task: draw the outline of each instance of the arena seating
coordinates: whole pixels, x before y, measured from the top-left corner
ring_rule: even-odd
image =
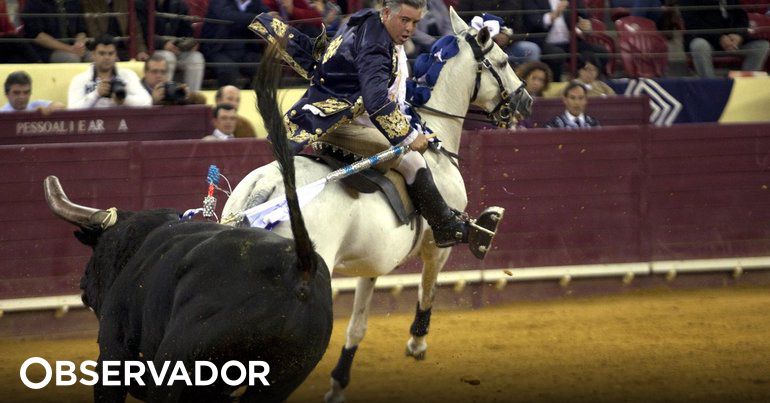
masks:
[[[657,30],[655,23],[651,20],[642,17],[630,16],[618,19],[615,23],[618,34],[618,39],[624,70],[629,77],[660,77],[665,74],[668,63],[668,46],[665,38]]]
[[[595,18],[591,18],[592,32],[584,34],[584,40],[589,43],[603,47],[608,53],[612,55],[616,53],[616,49],[615,42],[611,36],[606,33],[606,25],[601,21]],[[615,56],[610,56],[605,62],[605,74],[608,76],[612,76],[615,70],[616,59]]]
[[[770,16],[764,14],[752,13],[748,13],[749,23],[749,35],[751,38],[760,39],[770,40]]]

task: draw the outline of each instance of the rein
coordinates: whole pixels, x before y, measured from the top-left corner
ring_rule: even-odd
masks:
[[[486,123],[490,123],[490,119],[482,119],[452,114],[430,107],[424,105],[420,106],[416,106],[415,108],[427,110],[446,117],[450,117]],[[482,113],[481,111],[476,113]]]

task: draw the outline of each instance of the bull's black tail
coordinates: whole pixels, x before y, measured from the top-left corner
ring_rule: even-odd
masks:
[[[282,71],[275,45],[271,45],[263,57],[259,69],[255,78],[254,87],[257,99],[257,108],[263,119],[272,143],[274,156],[282,168],[286,197],[290,215],[291,226],[295,241],[299,266],[303,272],[303,277],[307,282],[314,275],[317,269],[317,263],[313,246],[307,231],[300,209],[296,190],[295,171],[293,153],[290,147],[277,98],[277,89]]]

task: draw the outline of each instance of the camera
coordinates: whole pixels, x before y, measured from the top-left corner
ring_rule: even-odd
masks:
[[[185,37],[174,40],[174,44],[180,51],[185,52],[190,51],[194,48],[197,43],[196,39],[191,37]]]
[[[113,77],[110,81],[110,97],[114,95],[117,99],[124,100],[127,94],[126,89],[126,85],[121,79],[117,77]]]
[[[163,84],[164,91],[165,93],[162,102],[166,104],[186,104],[187,92],[184,87],[173,81],[168,81]]]

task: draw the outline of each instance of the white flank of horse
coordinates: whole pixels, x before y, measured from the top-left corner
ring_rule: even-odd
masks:
[[[423,218],[421,234],[415,234],[416,225],[401,225],[381,193],[351,195],[340,183],[329,183],[319,195],[302,208],[306,226],[318,252],[331,270],[350,276],[359,277],[355,293],[353,312],[347,330],[345,349],[357,347],[365,335],[370,304],[377,278],[392,271],[411,257],[418,256],[423,260],[422,280],[419,286],[418,301],[420,310],[429,310],[432,305],[437,277],[449,256],[452,248],[435,248],[430,228]],[[507,62],[507,56],[487,35],[483,35],[471,28],[451,8],[450,13],[453,30],[458,38],[459,53],[447,61],[433,90],[428,106],[450,114],[464,116],[467,112],[475,85],[478,64],[465,36],[466,31],[477,41],[482,49],[494,48],[485,56],[500,76],[507,92],[513,94],[522,83]],[[224,207],[223,218],[238,213],[272,198],[283,196],[283,189],[279,168],[275,162],[252,171],[236,186]],[[467,204],[467,197],[463,178],[448,156],[428,150],[424,155],[440,191],[449,206],[464,212]],[[421,116],[440,139],[445,150],[458,153],[463,122],[460,118],[447,117],[421,109]],[[490,72],[484,69],[479,90],[474,104],[491,112],[502,99],[498,83]],[[323,177],[331,171],[328,167],[299,156],[295,161],[298,188]],[[419,359],[423,357],[427,348],[426,336],[411,336],[407,343],[407,354]],[[326,401],[344,401],[343,386],[332,377],[332,389],[326,396]],[[285,221],[274,228],[274,232],[287,237],[292,237],[290,225]],[[415,245],[415,236],[419,237]]]

